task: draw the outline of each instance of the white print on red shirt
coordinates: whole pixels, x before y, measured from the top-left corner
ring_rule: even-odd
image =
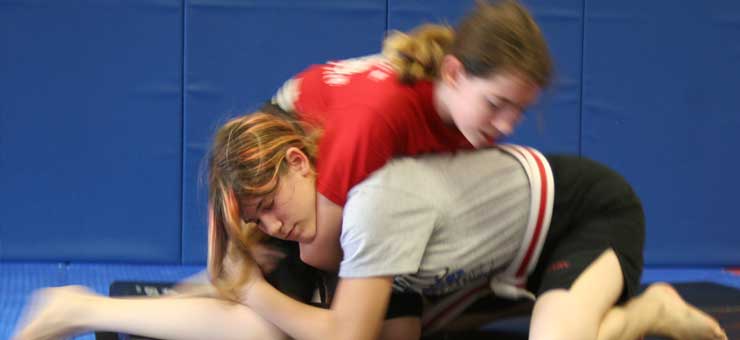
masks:
[[[330,86],[342,86],[349,83],[351,75],[362,73],[367,71],[374,67],[379,68],[367,74],[369,78],[375,80],[382,80],[388,77],[390,72],[393,72],[392,67],[386,58],[380,55],[371,55],[362,57],[354,58],[338,61],[328,62],[323,71],[323,79],[326,84]]]

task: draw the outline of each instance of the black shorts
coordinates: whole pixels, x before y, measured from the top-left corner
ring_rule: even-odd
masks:
[[[550,227],[537,266],[528,280],[528,289],[538,295],[552,289],[569,289],[581,273],[606,250],[613,249],[619,261],[623,273],[624,283],[624,290],[618,302],[623,303],[638,292],[643,265],[643,249],[645,237],[645,218],[640,200],[624,178],[609,168],[592,160],[575,156],[562,156],[548,155],[547,158],[552,168],[555,186],[554,204]]]

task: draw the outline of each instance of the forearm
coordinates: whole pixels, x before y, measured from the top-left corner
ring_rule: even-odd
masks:
[[[82,323],[82,328],[87,329],[114,331],[165,339],[232,339],[236,340],[253,339],[283,339],[284,335],[274,326],[245,306],[214,298],[142,298],[120,299],[95,297],[88,301],[90,309],[79,319]]]
[[[336,331],[338,323],[333,314],[330,310],[310,306],[299,302],[278,291],[268,284],[259,281],[253,285],[245,297],[245,304],[293,338],[300,340],[325,340],[338,339]]]
[[[292,337],[299,340],[369,340],[377,338],[382,322],[382,317],[372,307],[368,310],[364,310],[363,301],[356,301],[352,311],[337,306],[336,302],[330,310],[315,307],[301,303],[283,294],[265,282],[254,283],[245,296],[245,302],[249,307]],[[387,300],[379,299],[384,311],[387,305]],[[346,303],[350,299],[344,299]]]

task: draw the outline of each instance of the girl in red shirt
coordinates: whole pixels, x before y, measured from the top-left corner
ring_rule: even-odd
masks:
[[[317,162],[318,214],[316,235],[303,235],[300,252],[302,261],[320,269],[335,271],[342,256],[338,241],[341,228],[342,207],[350,189],[395,156],[451,151],[489,146],[500,137],[510,134],[521,119],[524,109],[536,101],[542,88],[551,81],[552,63],[546,43],[539,28],[525,8],[515,1],[501,1],[494,3],[482,3],[454,30],[447,26],[424,25],[409,34],[395,33],[385,40],[382,54],[311,66],[287,82],[275,95],[272,104],[284,111],[295,113],[300,120],[319,126],[322,134]],[[281,230],[287,233],[292,226],[282,226]]]

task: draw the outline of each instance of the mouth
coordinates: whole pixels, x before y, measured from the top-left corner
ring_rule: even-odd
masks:
[[[286,234],[284,238],[287,240],[292,240],[293,232],[295,231],[296,227],[295,223],[291,228],[289,232]]]
[[[482,138],[485,145],[492,145],[498,138],[500,134],[499,134],[495,132],[487,132],[482,130],[478,132]]]

